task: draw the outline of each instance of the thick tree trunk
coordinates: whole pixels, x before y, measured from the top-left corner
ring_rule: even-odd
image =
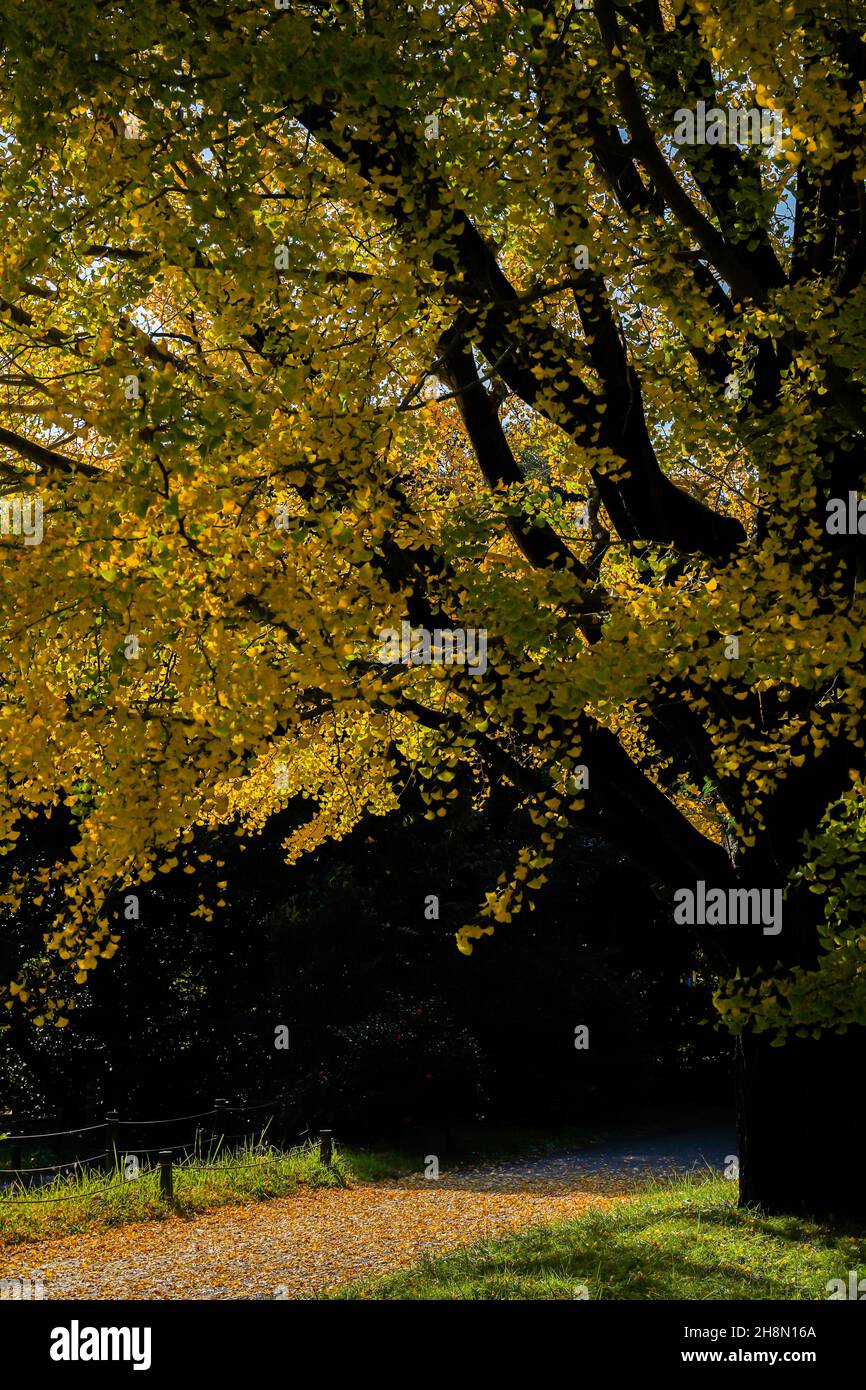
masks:
[[[866,1053],[866,1028],[851,1028],[845,1035],[829,1035],[819,1040],[793,1038],[780,1048],[771,1048],[765,1035],[744,1034],[737,1042],[738,1124],[741,1204],[757,1205],[767,1212],[862,1218],[866,1215],[866,1192],[860,1160],[860,1134],[862,1130],[862,1091]]]

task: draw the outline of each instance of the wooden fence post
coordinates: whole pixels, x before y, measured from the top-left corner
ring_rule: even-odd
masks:
[[[107,1127],[105,1168],[107,1172],[112,1172],[117,1163],[118,1129],[119,1113],[111,1110],[106,1115],[106,1123]]]
[[[333,1131],[330,1129],[321,1129],[319,1136],[319,1152],[320,1162],[327,1167],[331,1164],[333,1156]]]
[[[167,1200],[173,1200],[172,1150],[168,1149],[159,1151],[159,1188],[161,1197]]]

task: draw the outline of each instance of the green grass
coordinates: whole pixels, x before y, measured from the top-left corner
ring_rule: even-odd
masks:
[[[405,1151],[388,1149],[372,1151],[350,1148],[341,1150],[348,1178],[356,1182],[374,1182],[402,1176],[423,1170],[423,1160],[419,1155]]]
[[[590,1209],[579,1219],[480,1242],[440,1257],[428,1257],[407,1270],[333,1291],[327,1298],[387,1300],[572,1300],[582,1296],[606,1300],[827,1299],[826,1282],[866,1265],[866,1238],[850,1229],[785,1216],[769,1217],[736,1207],[736,1187],[729,1182],[716,1178],[653,1185],[640,1195],[606,1209]]]
[[[160,1195],[158,1169],[143,1169],[138,1179],[124,1180],[122,1173],[87,1172],[61,1177],[35,1192],[21,1188],[7,1189],[0,1197],[0,1246],[113,1227],[126,1223],[194,1214],[227,1204],[256,1201],[290,1194],[302,1188],[343,1186],[354,1177],[346,1153],[336,1148],[331,1166],[321,1165],[317,1145],[310,1143],[287,1152],[278,1151],[260,1141],[209,1160],[197,1155],[173,1166],[174,1200],[170,1203]]]

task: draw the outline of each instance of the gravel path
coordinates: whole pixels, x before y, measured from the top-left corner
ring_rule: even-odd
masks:
[[[42,1274],[47,1299],[238,1299],[308,1298],[330,1287],[409,1265],[421,1256],[529,1225],[572,1218],[591,1206],[624,1196],[650,1174],[681,1173],[707,1166],[718,1169],[735,1149],[732,1136],[708,1131],[626,1143],[612,1142],[540,1158],[510,1160],[443,1173],[437,1181],[418,1176],[344,1189],[318,1189],[260,1203],[221,1208],[200,1216],[134,1224],[92,1234],[69,1236],[36,1245],[18,1246],[3,1259],[2,1277],[32,1278]]]
[[[512,1159],[444,1174],[438,1182],[460,1189],[533,1191],[540,1187],[551,1192],[570,1192],[584,1180],[595,1177],[633,1182],[652,1176],[681,1174],[708,1169],[721,1173],[729,1156],[736,1154],[736,1139],[734,1133],[721,1129],[685,1131],[652,1138],[627,1141],[607,1141],[580,1149],[564,1150],[542,1158]],[[401,1179],[402,1184],[417,1185],[418,1179]]]

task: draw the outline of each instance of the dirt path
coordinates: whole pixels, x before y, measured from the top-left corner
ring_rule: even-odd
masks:
[[[626,1195],[645,1175],[684,1171],[707,1163],[716,1168],[733,1149],[724,1136],[674,1135],[632,1144],[607,1144],[539,1159],[512,1160],[442,1174],[438,1180],[415,1177],[346,1189],[320,1189],[260,1203],[220,1208],[204,1215],[128,1225],[109,1232],[70,1236],[36,1245],[21,1245],[3,1259],[3,1277],[43,1278],[47,1299],[261,1299],[310,1297],[330,1287],[409,1265],[423,1255],[529,1225],[576,1217],[589,1206]]]

